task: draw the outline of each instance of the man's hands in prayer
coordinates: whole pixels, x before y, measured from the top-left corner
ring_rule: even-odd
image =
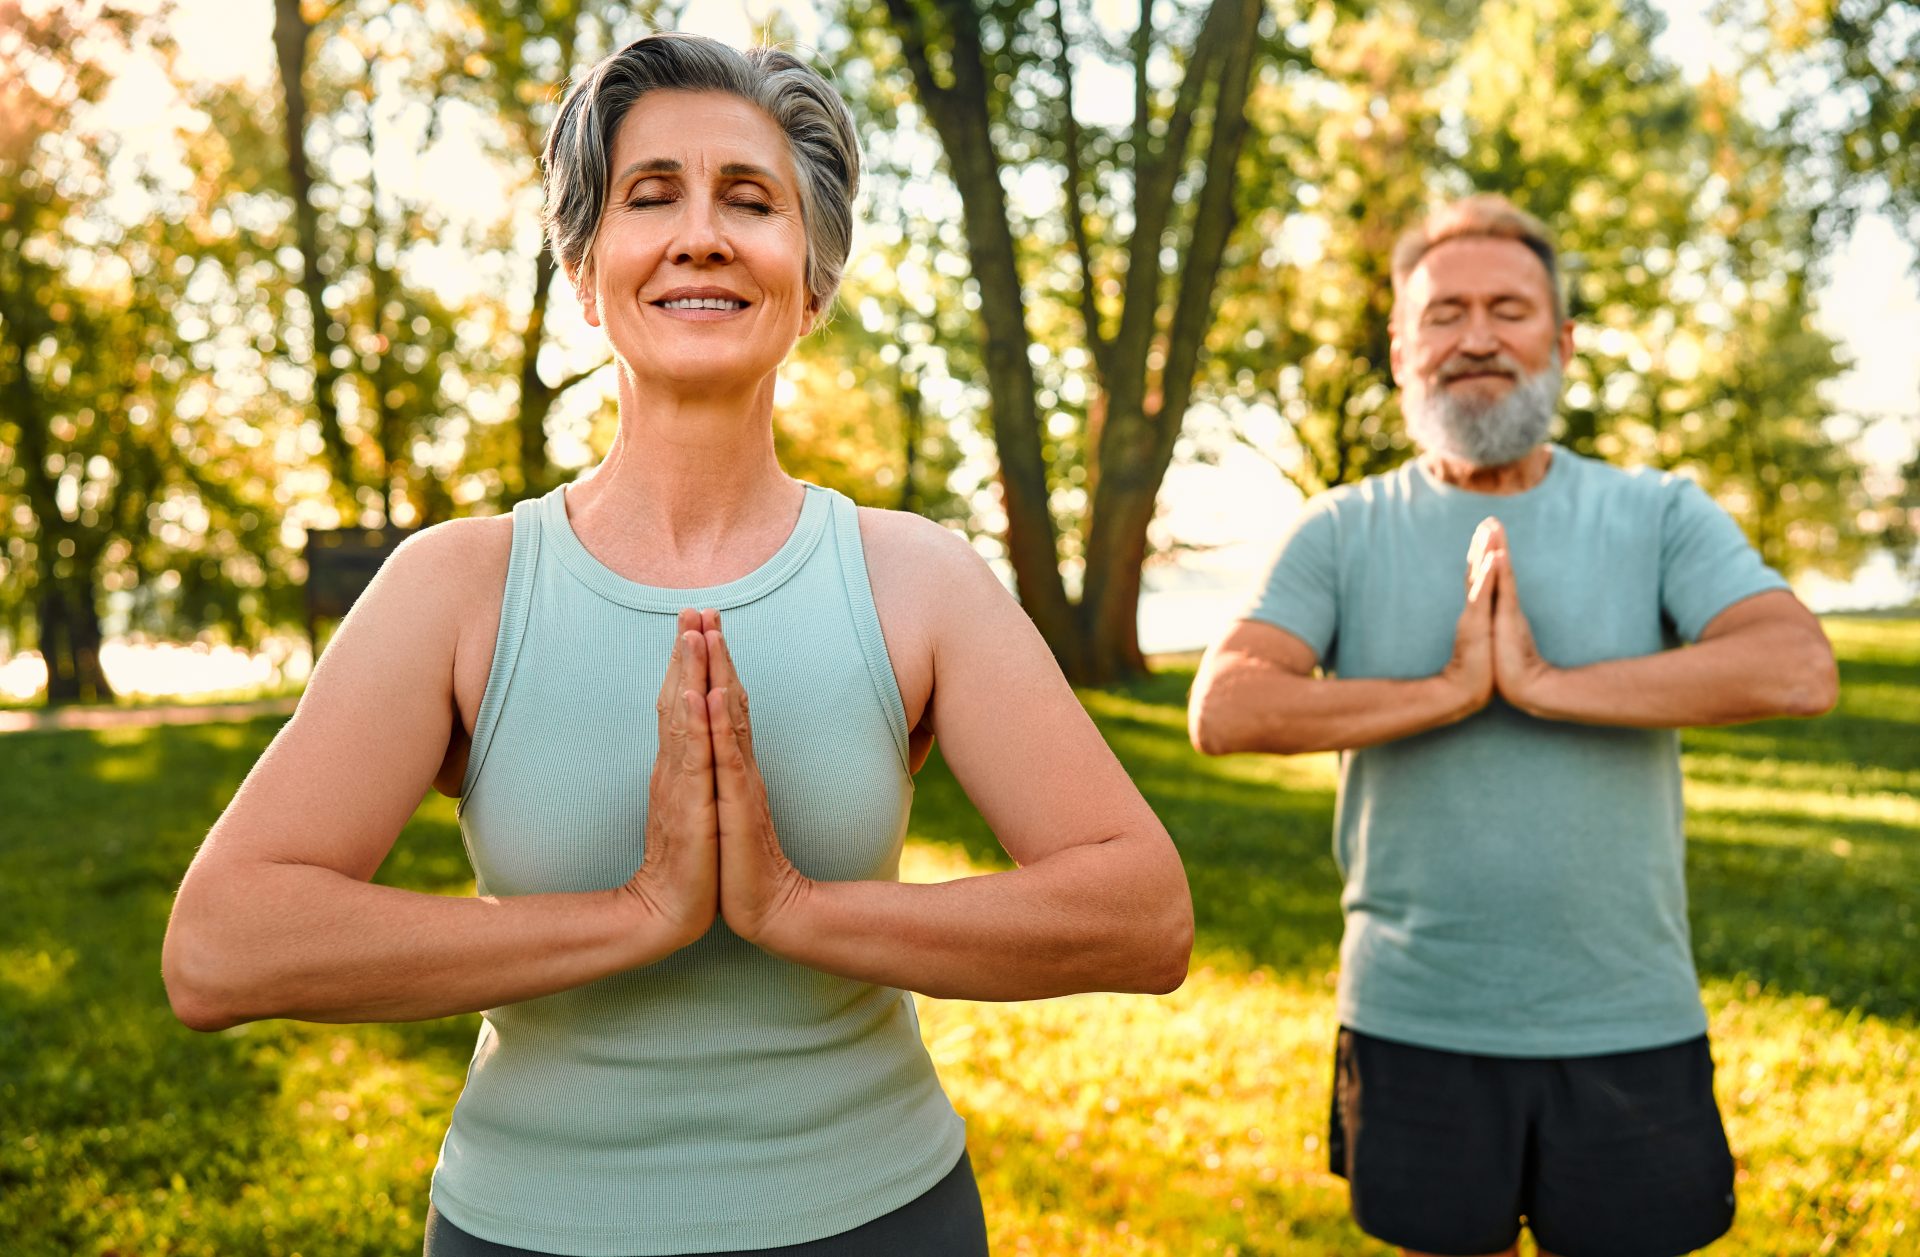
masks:
[[[653,913],[672,924],[680,947],[702,938],[718,915],[744,940],[765,943],[770,926],[811,884],[785,856],[775,831],[753,748],[746,692],[732,664],[716,611],[683,610],[658,702],[659,747],[651,779],[644,862],[626,886]]]
[[[1466,715],[1482,709],[1496,691],[1517,710],[1532,711],[1533,697],[1555,671],[1539,653],[1522,607],[1502,524],[1490,516],[1478,526],[1470,546],[1467,567],[1468,602],[1457,624],[1454,652],[1442,674],[1460,690]]]

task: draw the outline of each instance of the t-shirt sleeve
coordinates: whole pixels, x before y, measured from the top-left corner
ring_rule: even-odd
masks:
[[[1769,590],[1790,588],[1780,574],[1766,565],[1734,520],[1695,483],[1676,477],[1668,496],[1661,537],[1661,596],[1663,612],[1683,641],[1695,641],[1716,616],[1738,601]]]
[[[1326,663],[1335,638],[1338,614],[1337,549],[1336,522],[1332,511],[1311,502],[1299,515],[1281,546],[1257,595],[1239,618],[1261,621],[1287,631],[1308,645],[1322,664]]]

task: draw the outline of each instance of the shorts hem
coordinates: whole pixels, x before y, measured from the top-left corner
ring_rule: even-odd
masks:
[[[1653,1025],[1612,1023],[1584,1029],[1567,1039],[1525,1041],[1527,1036],[1508,1033],[1486,1037],[1461,1033],[1456,1026],[1440,1025],[1417,1018],[1403,1019],[1390,1014],[1380,1017],[1373,1011],[1341,1010],[1337,1019],[1340,1026],[1378,1039],[1429,1050],[1502,1059],[1573,1059],[1655,1049],[1687,1042],[1707,1034],[1709,1027],[1703,1007],[1696,1017]]]

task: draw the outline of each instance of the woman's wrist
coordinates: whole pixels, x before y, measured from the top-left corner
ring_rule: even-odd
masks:
[[[646,878],[639,877],[611,891],[598,893],[607,896],[610,915],[607,941],[620,960],[617,971],[640,967],[657,961],[699,940],[710,931],[716,914],[710,909],[704,914],[689,911],[654,892]]]
[[[805,964],[808,940],[821,937],[819,914],[832,897],[832,883],[817,881],[801,874],[789,864],[776,892],[747,919],[736,921],[735,917],[747,915],[738,913],[728,917],[728,923],[741,937],[775,956]]]

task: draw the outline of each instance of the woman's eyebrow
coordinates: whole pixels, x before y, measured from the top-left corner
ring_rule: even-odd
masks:
[[[759,166],[746,163],[727,163],[720,168],[720,174],[725,177],[750,177],[759,178],[781,186],[781,181],[772,171]]]
[[[613,182],[618,183],[637,173],[682,173],[685,167],[679,160],[668,158],[653,158],[632,163],[620,172]],[[758,178],[783,187],[783,183],[773,171],[755,164],[735,162],[722,165],[718,171],[722,177],[745,177]]]
[[[680,173],[683,169],[683,164],[677,160],[669,158],[654,158],[632,163],[617,175],[614,182],[621,182],[636,173]]]

